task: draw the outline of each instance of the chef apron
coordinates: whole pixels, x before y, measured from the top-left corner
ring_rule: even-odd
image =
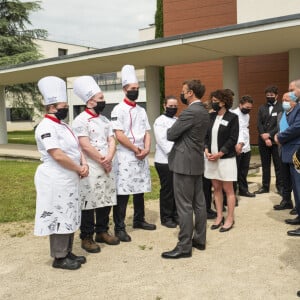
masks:
[[[137,194],[151,191],[151,181],[148,157],[142,160],[136,158],[135,153],[120,144],[118,144],[113,166],[116,178],[117,194],[122,195]],[[140,148],[144,148],[144,138],[147,130],[151,130],[145,110],[138,105],[133,105],[125,100],[116,106],[115,106],[111,114],[111,122],[114,130],[122,130],[124,133],[133,144]]]
[[[75,232],[79,228],[80,224],[81,212],[78,192],[79,182],[79,177],[77,173],[63,167],[55,161],[47,151],[51,149],[60,149],[76,163],[80,164],[81,155],[77,138],[66,124],[54,118],[47,116],[41,122],[36,129],[35,135],[38,149],[42,156],[42,163],[37,169],[34,179],[37,194],[36,203],[36,210],[34,234],[38,236],[42,236],[54,234],[67,234]]]
[[[89,176],[82,179],[79,186],[79,193],[81,201],[81,206],[82,210],[87,210],[102,207],[116,205],[116,192],[114,172],[106,173],[101,165],[90,158],[86,154],[86,159],[89,166]],[[105,116],[92,114],[89,110],[84,110],[73,122],[72,127],[77,137],[84,136],[89,138],[91,145],[101,153],[101,155],[106,156],[108,152],[109,145],[108,144],[108,138],[113,136],[113,130],[110,121]]]

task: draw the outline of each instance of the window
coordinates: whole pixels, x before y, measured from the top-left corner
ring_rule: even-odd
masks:
[[[63,56],[68,54],[68,50],[67,49],[59,48],[58,49],[58,56]]]
[[[10,121],[14,122],[15,121],[32,121],[33,111],[33,109],[31,108],[10,108],[9,111]]]

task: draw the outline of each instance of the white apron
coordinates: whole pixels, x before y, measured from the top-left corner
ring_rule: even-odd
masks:
[[[119,144],[117,149],[113,166],[116,177],[117,194],[122,195],[137,194],[151,191],[151,181],[148,157],[143,160],[137,159],[134,153],[126,148]],[[144,148],[144,137],[147,131],[151,129],[148,120],[145,110],[138,105],[134,106],[131,106],[123,102],[115,106],[111,114],[111,122],[114,130],[122,130],[132,143],[140,148]]]
[[[64,168],[57,163],[48,153],[47,150],[52,149],[59,148],[79,165],[80,161],[80,152],[77,139],[68,126],[64,123],[59,124],[49,119],[45,118],[37,127],[35,135],[39,152],[42,154],[42,159],[43,163],[37,168],[34,179],[37,193],[36,204],[36,210],[34,234],[38,236],[42,236],[54,234],[62,234],[73,233],[79,228],[80,224],[81,212],[78,191],[79,181],[79,177],[77,173]]]
[[[116,205],[116,192],[115,181],[113,171],[107,174],[102,167],[98,163],[86,156],[87,162],[89,166],[89,176],[84,178],[80,182],[80,189],[79,193],[81,201],[81,206],[82,210],[87,210],[102,207]],[[113,136],[112,128],[109,120],[103,116],[93,116],[86,111],[77,116],[72,125],[74,132],[78,137],[83,136],[89,137],[91,145],[97,149],[103,156],[107,155],[108,147],[108,138]]]

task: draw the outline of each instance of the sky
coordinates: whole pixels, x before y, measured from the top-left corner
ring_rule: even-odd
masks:
[[[156,8],[156,0],[59,0],[40,0],[42,9],[30,15],[30,20],[34,28],[44,29],[48,31],[48,39],[50,40],[87,46],[91,47],[102,48],[137,42],[139,41],[139,29],[145,28],[154,23],[154,19]],[[21,1],[26,3],[26,0]]]

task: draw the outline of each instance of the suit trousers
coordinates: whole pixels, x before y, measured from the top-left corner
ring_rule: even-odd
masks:
[[[296,210],[298,214],[299,217],[300,215],[300,173],[297,172],[293,164],[291,162],[290,167],[290,171],[291,175],[293,192],[294,196]]]
[[[129,198],[129,195],[117,195],[117,205],[113,206],[113,217],[115,225],[115,230],[116,232],[121,231],[125,231],[125,225],[126,211]],[[144,193],[139,193],[141,194],[133,194],[134,215],[133,219],[133,223],[138,222],[143,222],[145,218],[144,199]]]
[[[69,234],[55,234],[49,235],[50,243],[50,253],[51,257],[56,258],[62,258],[66,257],[69,252],[72,252],[74,236],[74,232]]]
[[[248,192],[248,184],[247,179],[249,168],[251,156],[251,151],[247,151],[249,152],[242,153],[236,157],[238,174],[238,184],[239,192],[243,193]]]
[[[282,199],[288,202],[291,202],[292,183],[292,181],[290,168],[290,164],[281,162],[281,171],[283,183],[282,192]]]
[[[158,163],[155,162],[155,167],[159,176],[161,189],[160,187],[160,217],[161,223],[165,223],[168,221],[173,221],[177,219],[178,218],[175,201],[173,189],[173,173],[169,168],[168,164],[164,164]]]
[[[206,240],[206,224],[207,218],[206,209],[206,205],[203,192],[203,183],[202,179],[203,175],[187,175],[175,173],[173,175],[173,179],[175,199],[179,220],[179,225],[180,229],[178,238],[179,240],[177,246],[182,252],[189,252],[192,248],[192,239],[201,244],[205,244]],[[193,225],[193,212],[195,217],[195,225]]]
[[[82,210],[81,223],[80,229],[81,233],[80,234],[80,238],[83,239],[90,235],[94,235],[94,232],[98,233],[103,232],[107,232],[109,228],[109,215],[111,210],[111,206],[105,206],[107,207],[102,207],[94,209],[86,210]]]
[[[282,190],[282,178],[280,170],[281,162],[279,155],[278,146],[274,144],[270,147],[266,146],[264,141],[260,138],[259,141],[259,150],[261,159],[262,167],[262,187],[268,190],[268,192],[270,188],[271,172],[271,156],[272,158],[275,171],[276,181],[276,187],[278,191]]]
[[[203,190],[206,203],[206,210],[209,211],[207,210],[211,209],[212,197],[212,184],[211,179],[207,179],[207,178],[203,176]]]

